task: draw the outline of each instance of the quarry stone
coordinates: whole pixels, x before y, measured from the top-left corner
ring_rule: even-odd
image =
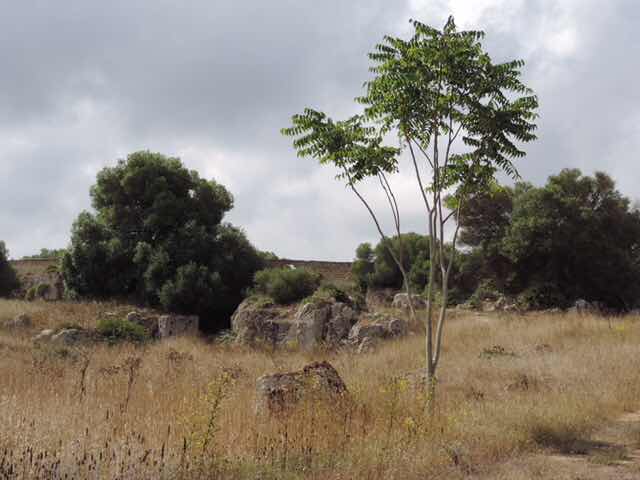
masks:
[[[346,340],[352,327],[358,321],[358,314],[351,306],[341,302],[309,302],[301,306],[297,311],[290,337],[298,343],[303,349],[309,350],[324,344],[334,345],[342,341]]]
[[[241,344],[252,345],[258,343],[276,344],[285,341],[290,330],[292,323],[280,318],[278,312],[270,306],[261,305],[249,298],[243,301],[231,318],[231,325],[232,329],[236,335],[236,342]]]
[[[256,383],[256,411],[264,413],[282,413],[302,400],[307,399],[335,401],[345,397],[348,392],[346,385],[336,370],[330,363],[324,361],[309,364],[301,370],[287,373],[280,373],[261,376]]]
[[[63,329],[52,335],[49,339],[50,343],[62,346],[71,346],[76,345],[85,341],[88,339],[88,334],[83,330],[71,328]]]
[[[48,342],[55,333],[56,332],[52,329],[47,329],[43,330],[37,335],[33,338],[34,343],[47,342]]]
[[[393,297],[392,307],[394,308],[409,309],[409,297],[407,293],[398,293]],[[425,298],[421,296],[416,294],[411,294],[411,300],[414,308],[418,309],[421,308],[426,308],[427,302]]]

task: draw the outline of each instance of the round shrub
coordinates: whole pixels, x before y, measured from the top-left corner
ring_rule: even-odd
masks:
[[[120,341],[141,342],[145,341],[149,339],[149,333],[143,326],[124,319],[111,319],[103,319],[98,322],[96,330],[99,334],[110,342],[115,343]]]
[[[278,304],[286,304],[298,301],[312,294],[319,287],[322,275],[303,269],[277,268],[270,268],[256,272],[254,279],[254,287],[255,293],[266,295],[271,298]]]

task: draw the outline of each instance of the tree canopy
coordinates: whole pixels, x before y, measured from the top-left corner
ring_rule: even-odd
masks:
[[[78,295],[102,297],[127,296],[171,311],[200,314],[204,328],[212,330],[226,327],[229,316],[242,299],[243,290],[250,285],[254,274],[262,265],[261,258],[240,229],[222,221],[224,216],[233,206],[233,197],[225,187],[212,180],[201,179],[197,172],[186,169],[179,159],[147,151],[139,151],[98,173],[96,181],[90,192],[95,213],[81,212],[72,228],[71,245],[62,260],[62,271],[67,287]]]
[[[578,298],[601,302],[613,309],[623,310],[634,307],[640,298],[640,213],[615,187],[615,183],[607,174],[598,172],[593,176],[586,176],[576,169],[566,169],[551,177],[543,187],[535,187],[527,183],[518,183],[514,188],[502,187],[471,197],[460,217],[464,242],[482,251],[483,276],[493,280],[498,287],[506,292],[519,294],[529,290],[535,291],[542,306],[554,306],[558,302],[567,304]]]
[[[20,286],[19,280],[15,271],[8,260],[9,254],[4,242],[0,240],[0,296],[8,296]]]

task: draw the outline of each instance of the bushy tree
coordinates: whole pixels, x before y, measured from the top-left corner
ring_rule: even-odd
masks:
[[[300,156],[314,157],[324,164],[331,164],[339,169],[340,175],[366,208],[382,238],[387,238],[377,216],[358,188],[359,182],[371,178],[377,180],[386,196],[393,215],[396,233],[400,235],[400,216],[397,200],[387,176],[399,171],[399,154],[404,149],[410,154],[418,193],[417,201],[424,204],[430,257],[426,319],[426,368],[431,399],[435,391],[436,371],[440,358],[451,276],[455,262],[457,231],[455,226],[451,249],[445,249],[449,219],[462,210],[468,194],[486,189],[498,171],[517,176],[513,159],[524,156],[522,144],[535,139],[537,97],[520,80],[522,61],[494,63],[481,44],[484,33],[477,31],[458,31],[451,16],[442,31],[413,20],[414,34],[408,39],[386,36],[369,55],[373,77],[366,85],[366,93],[356,100],[364,106],[364,113],[341,121],[335,121],[322,112],[308,108],[292,118],[292,127],[283,129],[283,134],[295,137],[294,145]],[[442,305],[437,320],[433,318],[436,276],[439,280]],[[398,134],[399,146],[385,146],[384,141],[389,133]],[[452,196],[453,214],[443,206],[446,193]],[[396,257],[394,260],[407,280],[401,258]]]
[[[14,290],[18,289],[20,285],[18,277],[16,272],[8,261],[9,254],[4,242],[0,240],[0,296],[9,296]]]
[[[255,293],[261,294],[269,297],[279,304],[287,304],[298,301],[314,293],[320,285],[321,279],[321,275],[305,269],[294,269],[283,267],[281,268],[269,268],[259,271],[255,274],[254,287]]]
[[[563,306],[578,298],[601,302],[613,309],[623,310],[635,306],[640,296],[640,213],[632,207],[630,201],[616,190],[614,181],[604,173],[586,176],[576,169],[566,169],[550,177],[546,185],[538,188],[526,183],[519,183],[513,188],[498,188],[470,199],[464,212],[460,215],[461,237],[482,257],[481,266],[483,275],[501,290],[508,293],[520,295],[525,303],[533,307]]]
[[[133,297],[148,304],[183,313],[194,313],[201,316],[204,328],[212,330],[225,327],[229,316],[241,300],[243,290],[250,285],[255,271],[262,267],[262,259],[240,230],[221,221],[234,204],[231,194],[220,184],[200,178],[197,172],[187,170],[179,159],[145,151],[133,153],[113,167],[106,168],[98,173],[96,183],[91,189],[92,203],[96,213],[82,212],[73,225],[70,247],[62,259],[62,271],[67,287],[81,296],[111,297],[116,296]]]
[[[356,251],[356,259],[352,266],[352,271],[359,284],[367,287],[382,288],[402,288],[405,280],[401,270],[392,255],[401,260],[401,265],[407,274],[407,278],[413,288],[423,292],[428,280],[429,268],[429,242],[428,237],[414,233],[406,233],[390,238],[382,239],[373,249],[369,243],[360,244]]]

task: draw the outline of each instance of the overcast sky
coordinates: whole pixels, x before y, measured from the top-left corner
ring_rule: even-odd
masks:
[[[486,30],[485,45],[496,62],[523,58],[525,82],[535,90],[540,99],[539,140],[527,147],[528,156],[517,163],[523,178],[538,184],[563,167],[580,167],[586,174],[601,169],[612,175],[625,195],[640,199],[638,152],[640,145],[640,43],[636,32],[640,21],[640,3],[635,0],[323,0],[216,0],[188,1],[0,0],[0,234],[14,258],[67,244],[72,222],[81,210],[90,208],[89,189],[98,170],[141,148],[179,156],[187,166],[228,186],[235,196],[236,206],[227,219],[244,228],[254,245],[289,258],[350,260],[358,242],[376,240],[375,230],[358,200],[334,178],[335,172],[308,159],[298,159],[279,129],[289,124],[290,115],[310,105],[338,118],[356,112],[354,101],[368,75],[366,54],[385,34],[408,35],[410,17],[441,28],[450,13],[460,27]],[[395,178],[407,229],[424,231],[417,190],[409,178]],[[366,190],[375,203],[383,205],[374,188]]]

